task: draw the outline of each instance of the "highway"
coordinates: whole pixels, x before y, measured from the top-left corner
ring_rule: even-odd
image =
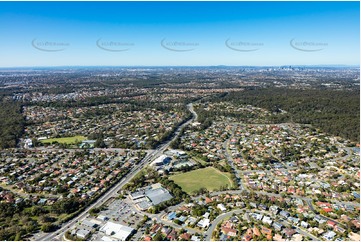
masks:
[[[84,219],[89,214],[89,210],[95,207],[99,207],[112,197],[116,197],[120,194],[116,193],[126,184],[141,170],[152,161],[162,154],[179,135],[184,127],[197,120],[198,117],[193,108],[193,103],[188,103],[187,108],[192,114],[192,118],[177,128],[171,138],[165,143],[160,145],[154,150],[148,150],[147,154],[139,164],[133,167],[125,177],[102,195],[99,199],[89,206],[81,213],[77,216],[64,224],[55,232],[44,234],[45,233],[40,233],[34,236],[34,240],[41,241],[62,240],[64,233],[79,221]],[[205,239],[210,241],[212,233],[217,224],[225,218],[233,213],[240,213],[243,209],[237,209],[227,213],[222,214],[215,219],[205,234]],[[224,191],[218,192],[212,192],[211,195],[217,195],[226,193],[233,194],[240,194],[247,190],[243,185],[238,173],[237,179],[238,177],[240,179],[239,190]],[[228,163],[237,171],[232,161],[233,161],[229,153],[228,146],[230,138],[223,145]],[[305,201],[312,211],[316,214],[318,214],[313,207],[311,198],[292,195],[290,197],[299,198]],[[303,230],[302,228],[296,227],[297,232],[309,237],[314,240],[318,238]],[[255,193],[268,196],[282,197],[280,194],[271,193],[259,191],[254,191]],[[320,216],[328,220],[331,220],[339,224],[341,223],[321,215]],[[163,220],[159,214],[154,216],[159,220]],[[162,212],[161,215],[165,215]],[[232,132],[231,138],[233,136]]]
[[[164,144],[162,144],[154,150],[147,154],[139,164],[133,167],[125,177],[115,185],[103,194],[100,198],[85,209],[84,211],[74,218],[65,223],[56,231],[42,235],[33,237],[38,241],[62,240],[64,234],[67,230],[73,226],[79,221],[84,219],[92,208],[98,207],[105,203],[109,198],[116,197],[120,194],[116,193],[136,175],[136,174],[153,160],[162,154],[169,146],[179,135],[182,129],[188,125],[195,120],[197,120],[197,115],[193,109],[193,104],[189,103],[187,106],[188,110],[192,113],[192,118],[177,128],[172,138]]]

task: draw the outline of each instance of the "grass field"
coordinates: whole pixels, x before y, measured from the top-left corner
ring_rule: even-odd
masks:
[[[203,187],[209,191],[213,191],[214,189],[218,189],[222,186],[227,186],[232,187],[232,181],[230,178],[230,174],[224,173],[212,167],[208,167],[206,168],[200,169],[192,171],[171,176],[170,179],[172,180],[182,188],[182,190],[190,194],[194,191],[198,190]]]
[[[86,137],[82,136],[75,136],[71,137],[55,138],[54,138],[42,140],[40,141],[45,144],[50,144],[54,142],[57,142],[63,144],[75,144],[76,142],[80,142],[86,139]]]

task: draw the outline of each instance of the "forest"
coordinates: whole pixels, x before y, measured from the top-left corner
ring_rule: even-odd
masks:
[[[248,104],[267,109],[272,112],[279,113],[283,110],[288,113],[285,115],[273,115],[274,123],[289,122],[293,122],[305,124],[310,124],[326,133],[348,139],[354,142],[359,142],[360,138],[360,97],[359,90],[333,90],[321,89],[299,90],[284,88],[270,88],[266,89],[258,88],[249,88],[242,92],[232,92],[219,100],[228,101],[240,104]]]
[[[25,121],[22,112],[22,107],[20,103],[7,100],[3,99],[5,100],[0,101],[0,121],[1,119],[0,126],[0,149],[15,147],[17,143],[23,132],[24,128]]]

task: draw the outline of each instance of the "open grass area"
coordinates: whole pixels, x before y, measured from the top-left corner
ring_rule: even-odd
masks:
[[[230,174],[224,173],[218,170],[213,167],[209,167],[205,168],[183,173],[174,175],[169,178],[172,180],[182,188],[182,190],[190,194],[194,191],[198,190],[201,188],[205,188],[209,191],[214,191],[212,190],[218,189],[222,186],[226,186],[231,187],[232,185],[232,181],[230,177]]]
[[[58,138],[54,138],[42,140],[40,141],[45,144],[50,144],[55,142],[63,144],[74,144],[78,142],[80,142],[86,139],[86,137],[82,136],[75,136],[71,137],[66,137]]]

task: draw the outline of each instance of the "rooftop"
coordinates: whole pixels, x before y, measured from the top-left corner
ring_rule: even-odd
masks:
[[[117,240],[125,241],[133,231],[133,228],[129,227],[119,224],[111,222],[108,222],[99,230],[105,233],[107,235],[114,238],[119,239]]]

